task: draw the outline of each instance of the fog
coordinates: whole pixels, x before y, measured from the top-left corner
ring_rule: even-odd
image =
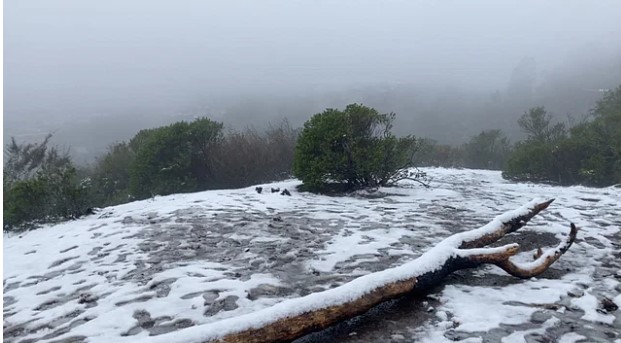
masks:
[[[109,143],[130,138],[139,129],[206,115],[233,127],[258,126],[288,118],[295,127],[316,112],[358,101],[386,112],[397,112],[396,132],[430,137],[446,143],[457,144],[483,129],[502,128],[513,140],[520,137],[515,123],[520,114],[533,105],[545,105],[560,120],[582,117],[601,95],[600,90],[621,85],[621,4],[617,0],[601,1],[338,1],[120,1],[18,0],[4,3],[4,136],[27,140],[53,131],[56,143],[71,148],[75,156],[84,160],[102,152]]]

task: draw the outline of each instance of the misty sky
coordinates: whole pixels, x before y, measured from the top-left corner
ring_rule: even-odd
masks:
[[[516,65],[525,58],[533,58],[540,73],[573,63],[597,64],[600,57],[616,55],[621,49],[621,2],[616,0],[586,1],[353,1],[310,0],[306,1],[200,1],[108,0],[104,1],[66,0],[9,0],[4,3],[4,55],[5,123],[15,117],[42,116],[81,118],[104,114],[112,109],[124,109],[129,113],[147,108],[169,110],[200,106],[212,99],[225,95],[231,98],[253,93],[303,92],[378,84],[411,84],[448,85],[490,92],[506,86]]]

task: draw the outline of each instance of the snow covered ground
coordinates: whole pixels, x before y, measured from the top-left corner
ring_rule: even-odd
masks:
[[[265,185],[261,195],[251,188],[173,195],[107,208],[93,216],[18,235],[4,236],[4,338],[6,342],[130,342],[181,341],[199,331],[239,322],[235,318],[292,299],[334,288],[363,275],[393,267],[412,260],[449,235],[482,226],[501,213],[520,207],[533,198],[556,198],[555,202],[521,231],[507,238],[521,244],[525,252],[517,257],[527,260],[538,246],[553,246],[568,233],[569,221],[581,227],[576,244],[549,270],[538,279],[520,280],[506,275],[494,266],[456,273],[424,298],[406,298],[383,305],[360,318],[299,341],[398,342],[422,341],[503,342],[556,341],[563,342],[597,341],[621,343],[621,310],[607,311],[601,303],[606,298],[621,307],[621,188],[561,187],[513,183],[502,180],[498,172],[467,170],[427,169],[433,180],[431,190],[406,183],[374,193],[348,197],[321,196],[295,192],[296,180]],[[291,197],[269,191],[277,187],[290,189]]]

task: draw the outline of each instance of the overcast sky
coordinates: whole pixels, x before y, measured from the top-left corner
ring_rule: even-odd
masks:
[[[513,69],[523,58],[533,58],[542,73],[571,59],[597,63],[600,56],[618,53],[621,48],[621,2],[617,0],[580,1],[389,1],[268,0],[248,1],[62,0],[9,0],[4,3],[4,29],[5,117],[26,116],[48,112],[72,117],[93,115],[110,108],[137,108],[144,107],[179,108],[225,94],[316,90],[372,84],[448,84],[489,91],[506,86]]]

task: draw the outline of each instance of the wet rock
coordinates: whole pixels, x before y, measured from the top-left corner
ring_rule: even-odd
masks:
[[[238,299],[238,297],[236,296],[227,296],[224,300],[224,308],[223,306],[224,311],[230,311],[235,309],[239,307],[238,306],[236,302]]]
[[[73,246],[63,250],[60,250],[60,253],[64,253],[77,248],[79,247],[76,245],[74,246]]]
[[[176,278],[169,278],[153,284],[150,286],[150,290],[155,291],[158,298],[167,296],[170,292],[171,288],[169,286],[177,280]]]
[[[149,335],[154,336],[163,334],[179,330],[185,328],[190,327],[196,325],[193,321],[189,319],[181,319],[169,324],[155,326],[149,330]]]
[[[267,284],[262,284],[255,288],[248,290],[247,298],[254,301],[255,300],[262,297],[283,297],[291,294],[293,291],[292,289],[284,287],[280,287]]]
[[[131,328],[126,332],[121,334],[121,336],[131,336],[136,335],[141,332],[142,332],[143,329],[139,326],[135,326]]]
[[[221,311],[230,311],[238,308],[236,301],[238,300],[238,296],[227,296],[226,298],[213,302],[204,312],[204,316],[212,316],[216,314]]]
[[[208,291],[203,293],[204,303],[206,305],[210,305],[214,303],[215,301],[219,296],[219,292],[215,291]]]
[[[531,322],[539,324],[544,322],[551,318],[551,314],[541,311],[537,311],[533,313],[530,320],[531,320]]]
[[[271,188],[271,193],[276,193],[280,192],[280,188]]]
[[[602,308],[607,312],[613,312],[617,310],[618,308],[618,307],[611,299],[604,297],[601,301]]]
[[[12,282],[10,283],[9,283],[4,287],[3,292],[6,293],[12,290],[19,288],[20,284],[20,282]]]
[[[449,330],[444,333],[444,337],[445,337],[450,340],[455,341],[460,341],[470,337],[470,334],[463,332],[453,330]]]
[[[154,297],[151,295],[143,295],[134,299],[118,302],[114,305],[119,306],[123,306],[130,303],[139,302],[144,302],[149,300]]]
[[[259,194],[261,194],[263,189],[263,187],[255,187],[255,191]]]
[[[135,311],[132,317],[138,321],[137,326],[143,329],[147,329],[152,328],[155,324],[155,320],[152,319],[150,314],[148,311],[144,310],[139,310]]]
[[[291,193],[286,189],[284,189],[280,194],[280,195],[287,196],[291,196]]]
[[[568,292],[568,294],[570,297],[574,297],[576,298],[581,297],[584,295],[584,291],[578,288],[574,288]]]
[[[58,260],[54,262],[48,266],[48,269],[58,266],[64,263],[73,259],[76,259],[80,257],[78,256],[71,256],[73,257],[69,257]]]
[[[17,301],[14,297],[8,296],[4,296],[3,299],[3,304],[4,308],[13,304],[17,302]]]
[[[85,293],[81,293],[79,296],[78,302],[79,304],[96,303],[96,302],[99,298],[98,296],[93,294],[89,292]]]

